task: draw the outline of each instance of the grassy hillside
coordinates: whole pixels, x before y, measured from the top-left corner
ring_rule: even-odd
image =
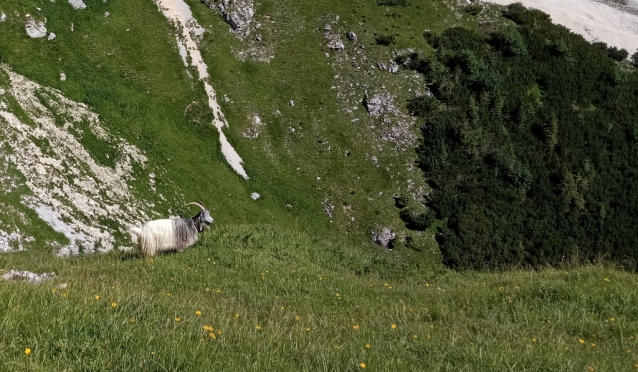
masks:
[[[377,61],[388,65],[398,52],[432,53],[423,36],[423,30],[440,31],[456,24],[476,29],[478,21],[506,22],[493,7],[473,16],[454,1],[411,1],[403,6],[378,5],[376,1],[262,1],[255,4],[255,22],[261,22],[259,51],[273,58],[267,63],[237,56],[255,46],[253,39],[238,39],[218,14],[196,0],[186,1],[206,31],[199,43],[229,126],[224,132],[243,159],[251,180],[244,181],[225,164],[203,87],[194,70],[185,68],[178,53],[175,30],[150,0],[120,1],[86,0],[87,9],[77,12],[66,1],[4,0],[0,8],[8,17],[0,26],[0,62],[29,79],[60,90],[68,99],[88,105],[108,130],[139,149],[149,159],[145,168],[137,167],[128,183],[148,216],[193,213],[183,203],[199,199],[211,208],[216,224],[183,254],[144,259],[118,249],[106,254],[58,259],[53,253],[67,239],[40,219],[21,199],[32,191],[25,185],[0,191],[0,230],[16,227],[36,240],[23,243],[27,250],[0,254],[0,276],[12,269],[57,273],[54,280],[41,285],[0,280],[0,369],[48,371],[177,370],[411,370],[632,370],[637,363],[636,275],[604,266],[493,273],[455,273],[444,267],[431,230],[417,233],[405,230],[393,198],[403,194],[415,209],[428,189],[414,163],[416,142],[383,139],[384,131],[405,120],[407,137],[419,134],[419,123],[403,117],[407,101],[424,90],[422,76],[402,68],[396,75],[376,67]],[[390,94],[397,111],[387,115],[389,124],[368,114],[362,103],[365,94]],[[370,242],[370,230],[386,225],[411,242],[389,251]],[[97,163],[112,168],[117,148],[86,135],[82,143]],[[56,39],[29,39],[23,27],[28,15],[45,23]],[[329,51],[323,29],[327,22],[345,43],[345,51]],[[17,170],[0,162],[0,186],[7,175],[23,183]],[[394,35],[394,45],[377,45],[376,37]],[[357,44],[344,38],[347,30],[358,34]],[[155,173],[156,192],[147,185],[149,173]],[[0,88],[6,89],[9,79],[0,69]],[[118,236],[117,247],[131,247],[125,236]],[[257,201],[250,199],[252,191],[262,194]],[[265,125],[253,125],[257,115]],[[243,135],[259,131],[257,138]]]
[[[635,275],[600,266],[564,270],[548,269],[539,272],[517,271],[496,274],[454,273],[439,267],[421,267],[417,273],[397,263],[392,252],[383,257],[352,253],[348,247],[316,240],[293,231],[264,225],[242,225],[212,229],[197,247],[179,255],[167,255],[145,260],[120,253],[64,259],[18,254],[8,260],[37,272],[57,271],[57,279],[42,285],[2,283],[0,290],[0,363],[5,370],[72,370],[76,371],[149,370],[361,370],[418,370],[529,371],[632,370],[638,361],[637,284]],[[8,256],[0,256],[0,266],[6,267]]]

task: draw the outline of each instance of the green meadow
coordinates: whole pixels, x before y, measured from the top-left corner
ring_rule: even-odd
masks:
[[[140,182],[131,182],[136,198],[155,204],[155,211],[167,218],[170,211],[187,217],[194,213],[182,201],[203,200],[216,222],[184,253],[145,258],[125,250],[67,258],[57,257],[51,241],[63,246],[69,242],[20,202],[21,195],[31,193],[26,185],[0,194],[0,220],[37,239],[23,251],[0,254],[0,276],[13,269],[56,274],[53,280],[40,284],[0,281],[0,371],[262,371],[266,370],[387,371],[638,371],[638,277],[611,264],[517,269],[495,272],[453,271],[444,266],[431,229],[419,233],[405,229],[393,197],[410,194],[409,181],[423,186],[423,174],[413,165],[417,152],[380,141],[371,128],[374,122],[361,106],[348,116],[332,85],[348,86],[367,81],[368,86],[350,90],[359,102],[367,89],[392,91],[401,110],[424,81],[401,74],[359,72],[328,49],[320,28],[340,15],[336,28],[356,32],[369,61],[388,61],[409,47],[427,55],[433,51],[422,36],[425,29],[438,32],[455,25],[476,28],[478,21],[504,22],[497,7],[487,7],[474,16],[454,2],[412,0],[400,6],[378,5],[376,0],[346,1],[256,1],[255,19],[263,23],[264,44],[274,57],[269,63],[238,59],[231,51],[244,47],[221,17],[196,0],[186,1],[206,32],[199,44],[218,98],[230,126],[224,132],[243,159],[250,181],[242,180],[224,161],[202,83],[189,75],[178,53],[174,29],[151,0],[85,0],[88,9],[76,12],[66,1],[3,0],[0,8],[8,17],[0,26],[0,62],[35,82],[58,89],[69,99],[87,104],[110,131],[135,145],[149,158],[148,169],[135,169],[141,175],[156,171],[157,193]],[[393,251],[372,244],[369,231],[380,226],[390,226],[400,236]],[[24,30],[26,13],[46,23],[57,39],[29,39]],[[103,154],[114,150],[88,136],[83,144],[99,162],[110,164]],[[243,137],[255,114],[266,124],[257,139]],[[394,35],[394,45],[378,45],[377,36]],[[334,206],[332,221],[324,213],[326,199]],[[133,244],[121,236],[117,247],[133,248]],[[356,54],[356,48],[348,44],[348,58]],[[19,213],[23,213],[32,223],[20,223]],[[262,194],[259,200],[250,199],[252,191]],[[8,84],[0,71],[0,87]],[[420,204],[410,196],[411,207]],[[412,129],[419,136],[419,122]]]

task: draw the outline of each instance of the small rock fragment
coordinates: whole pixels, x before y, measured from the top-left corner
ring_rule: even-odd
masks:
[[[398,72],[399,68],[399,66],[395,64],[394,64],[390,66],[389,71],[389,72],[393,73],[393,74]]]
[[[44,22],[37,22],[31,18],[29,18],[25,26],[26,31],[29,37],[34,38],[38,38],[45,37],[47,33],[47,30],[45,25]]]
[[[52,32],[50,33],[49,34],[49,35],[47,39],[49,41],[54,40],[56,38],[56,34]]]
[[[256,200],[260,198],[260,194],[256,192],[252,192],[254,193],[251,193],[251,198],[254,200]]]
[[[328,48],[335,50],[341,50],[345,49],[345,46],[343,42],[338,38],[334,38],[327,43]]]
[[[290,100],[289,103],[290,106],[293,107],[294,107],[295,104],[293,100]]]
[[[255,39],[257,42],[261,42],[262,41],[262,37],[261,35],[257,35]]]
[[[6,20],[6,15],[3,11],[0,15],[0,22],[5,22]]]
[[[2,278],[7,281],[16,280],[22,280],[31,283],[41,283],[47,281],[51,279],[55,276],[55,272],[49,273],[38,274],[27,271],[20,271],[11,269],[8,273],[4,274]]]
[[[64,82],[66,79],[66,77],[65,73],[60,73],[60,80]]]
[[[86,4],[81,0],[68,0],[70,5],[75,9],[78,10],[82,10],[87,8]]]
[[[353,42],[357,42],[357,35],[353,32],[348,32],[346,35],[346,36],[349,40]]]
[[[104,14],[104,17],[109,17],[110,16],[110,12],[108,11],[107,10]]]
[[[377,64],[377,68],[380,70],[386,70],[387,68],[385,64],[381,62],[378,62]]]
[[[6,91],[2,88],[0,88],[0,95],[3,95],[5,92]]]
[[[331,25],[327,23],[324,23],[323,30],[326,31],[330,31],[331,29]]]
[[[392,249],[394,245],[396,239],[396,235],[391,229],[387,227],[383,227],[380,232],[375,231],[371,231],[371,236],[374,243],[382,247]]]

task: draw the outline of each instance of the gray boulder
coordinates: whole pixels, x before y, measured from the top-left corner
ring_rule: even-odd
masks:
[[[345,46],[343,42],[337,37],[330,40],[327,44],[328,48],[335,50],[341,50],[345,49]]]
[[[380,231],[371,231],[371,237],[373,242],[378,245],[382,247],[392,249],[396,240],[396,235],[391,229],[387,227],[383,227]]]
[[[44,22],[37,22],[31,18],[29,18],[26,23],[25,28],[26,31],[28,36],[32,38],[38,38],[45,37],[47,33],[47,30]]]

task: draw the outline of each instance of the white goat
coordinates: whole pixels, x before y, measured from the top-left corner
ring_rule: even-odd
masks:
[[[158,253],[166,251],[175,251],[180,253],[186,248],[194,244],[198,239],[198,234],[203,232],[204,226],[210,229],[210,225],[214,222],[206,208],[201,201],[186,204],[194,204],[202,209],[194,218],[188,218],[166,219],[150,221],[140,227],[132,227],[130,231],[138,236],[138,250],[143,255],[150,256],[154,256]]]

